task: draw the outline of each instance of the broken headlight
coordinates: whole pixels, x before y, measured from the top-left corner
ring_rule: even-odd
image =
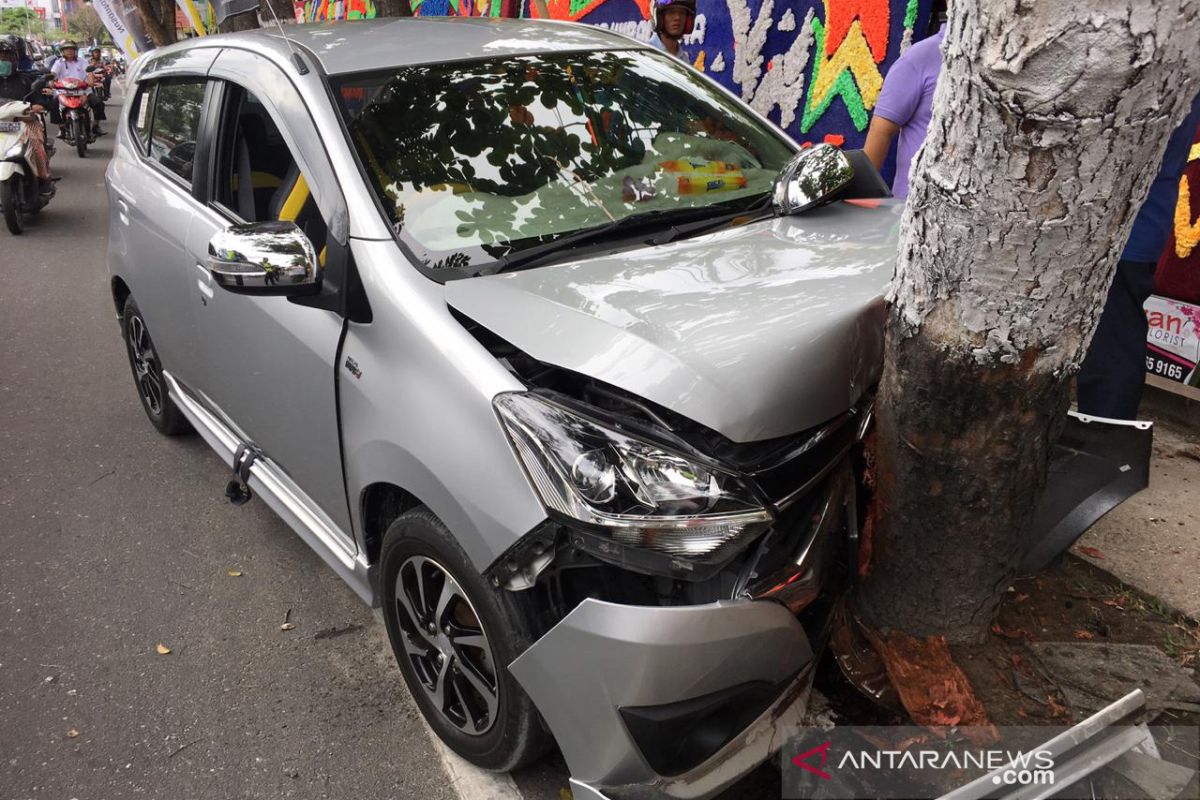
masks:
[[[541,501],[549,510],[607,534],[615,543],[685,558],[705,558],[739,539],[748,540],[763,531],[772,518],[740,477],[700,458],[647,439],[620,432],[610,425],[538,395],[523,392],[500,394],[493,402]]]

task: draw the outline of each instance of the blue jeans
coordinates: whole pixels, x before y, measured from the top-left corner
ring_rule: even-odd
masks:
[[[1148,324],[1143,308],[1154,287],[1155,263],[1120,260],[1100,321],[1077,379],[1077,399],[1079,411],[1084,414],[1119,419],[1136,419],[1144,386],[1146,343]]]

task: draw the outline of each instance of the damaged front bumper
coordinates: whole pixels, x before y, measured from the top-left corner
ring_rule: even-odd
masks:
[[[694,606],[661,607],[621,605],[588,598],[510,665],[510,670],[540,710],[557,741],[570,770],[576,797],[710,797],[768,759],[801,724],[814,664],[814,652],[799,621],[784,605],[771,601],[734,600]]]

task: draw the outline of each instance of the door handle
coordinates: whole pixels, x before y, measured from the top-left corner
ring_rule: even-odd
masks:
[[[214,296],[213,281],[212,276],[208,268],[204,264],[196,263],[195,267],[202,274],[197,277],[197,284],[202,296],[202,303],[207,304],[206,299],[212,299]]]

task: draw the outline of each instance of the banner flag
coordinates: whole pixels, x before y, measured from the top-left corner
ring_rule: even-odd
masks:
[[[127,20],[124,7],[120,0],[93,0],[92,4],[112,38],[131,61],[137,58],[144,47],[138,36],[131,30]]]
[[[198,36],[205,36],[209,32],[206,27],[202,16],[193,0],[176,0],[176,4]]]

